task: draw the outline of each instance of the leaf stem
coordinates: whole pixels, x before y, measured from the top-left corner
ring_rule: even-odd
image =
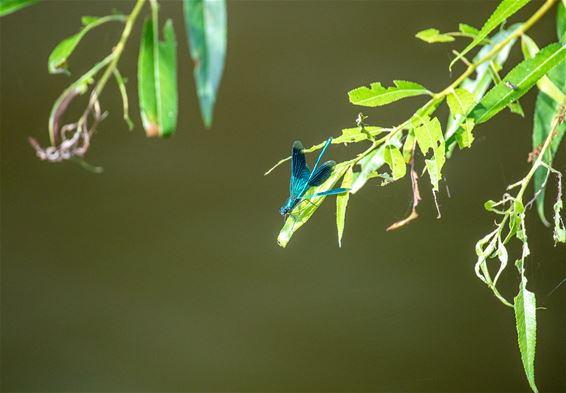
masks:
[[[113,58],[93,90],[93,96],[95,100],[101,93],[114,70],[116,68],[131,32],[134,24],[146,0],[138,0],[127,19],[125,26],[120,39],[113,50]]]

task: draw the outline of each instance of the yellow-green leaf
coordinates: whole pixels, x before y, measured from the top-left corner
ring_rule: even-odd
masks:
[[[349,192],[337,195],[336,200],[336,221],[337,225],[338,241],[339,247],[341,247],[345,223],[345,218],[346,210],[349,200],[350,196]],[[351,166],[346,172],[343,179],[341,187],[347,189],[351,188],[353,179],[353,166]]]
[[[389,166],[392,172],[392,177],[394,181],[405,176],[406,172],[406,164],[402,155],[398,148],[392,145],[387,145],[384,152],[384,160]]]
[[[449,42],[454,41],[454,37],[447,34],[442,34],[438,29],[430,28],[419,32],[414,36],[417,38],[428,43],[438,43]]]

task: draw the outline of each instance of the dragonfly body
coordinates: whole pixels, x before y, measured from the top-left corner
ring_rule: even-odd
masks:
[[[319,166],[320,160],[333,139],[329,138],[318,157],[312,171],[309,170],[306,164],[303,146],[300,141],[294,141],[292,148],[292,162],[290,186],[290,195],[286,202],[280,209],[280,214],[286,218],[302,200],[310,198],[343,193],[350,190],[343,188],[338,188],[318,193],[305,195],[309,188],[319,186],[329,178],[336,163],[331,160],[326,162]]]

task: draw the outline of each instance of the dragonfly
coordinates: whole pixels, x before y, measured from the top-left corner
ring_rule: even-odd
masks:
[[[322,192],[305,195],[309,188],[319,186],[327,180],[331,174],[337,162],[332,160],[325,162],[319,167],[319,164],[323,155],[333,140],[329,138],[322,149],[311,172],[307,167],[303,144],[299,141],[295,141],[292,146],[292,157],[290,187],[290,195],[286,202],[280,209],[280,214],[286,219],[301,201],[316,197],[340,194],[350,191],[348,188],[337,188]]]

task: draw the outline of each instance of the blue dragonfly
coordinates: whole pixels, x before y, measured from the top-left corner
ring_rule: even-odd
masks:
[[[309,188],[319,186],[327,180],[333,171],[336,162],[331,160],[324,163],[318,166],[323,155],[331,143],[332,138],[329,138],[326,142],[319,155],[311,172],[307,166],[304,151],[304,147],[300,141],[295,141],[292,146],[292,158],[290,188],[290,195],[286,202],[280,209],[280,213],[285,219],[291,214],[293,210],[301,201],[316,197],[339,194],[347,192],[351,189],[343,188],[337,188],[322,192],[305,195]]]

